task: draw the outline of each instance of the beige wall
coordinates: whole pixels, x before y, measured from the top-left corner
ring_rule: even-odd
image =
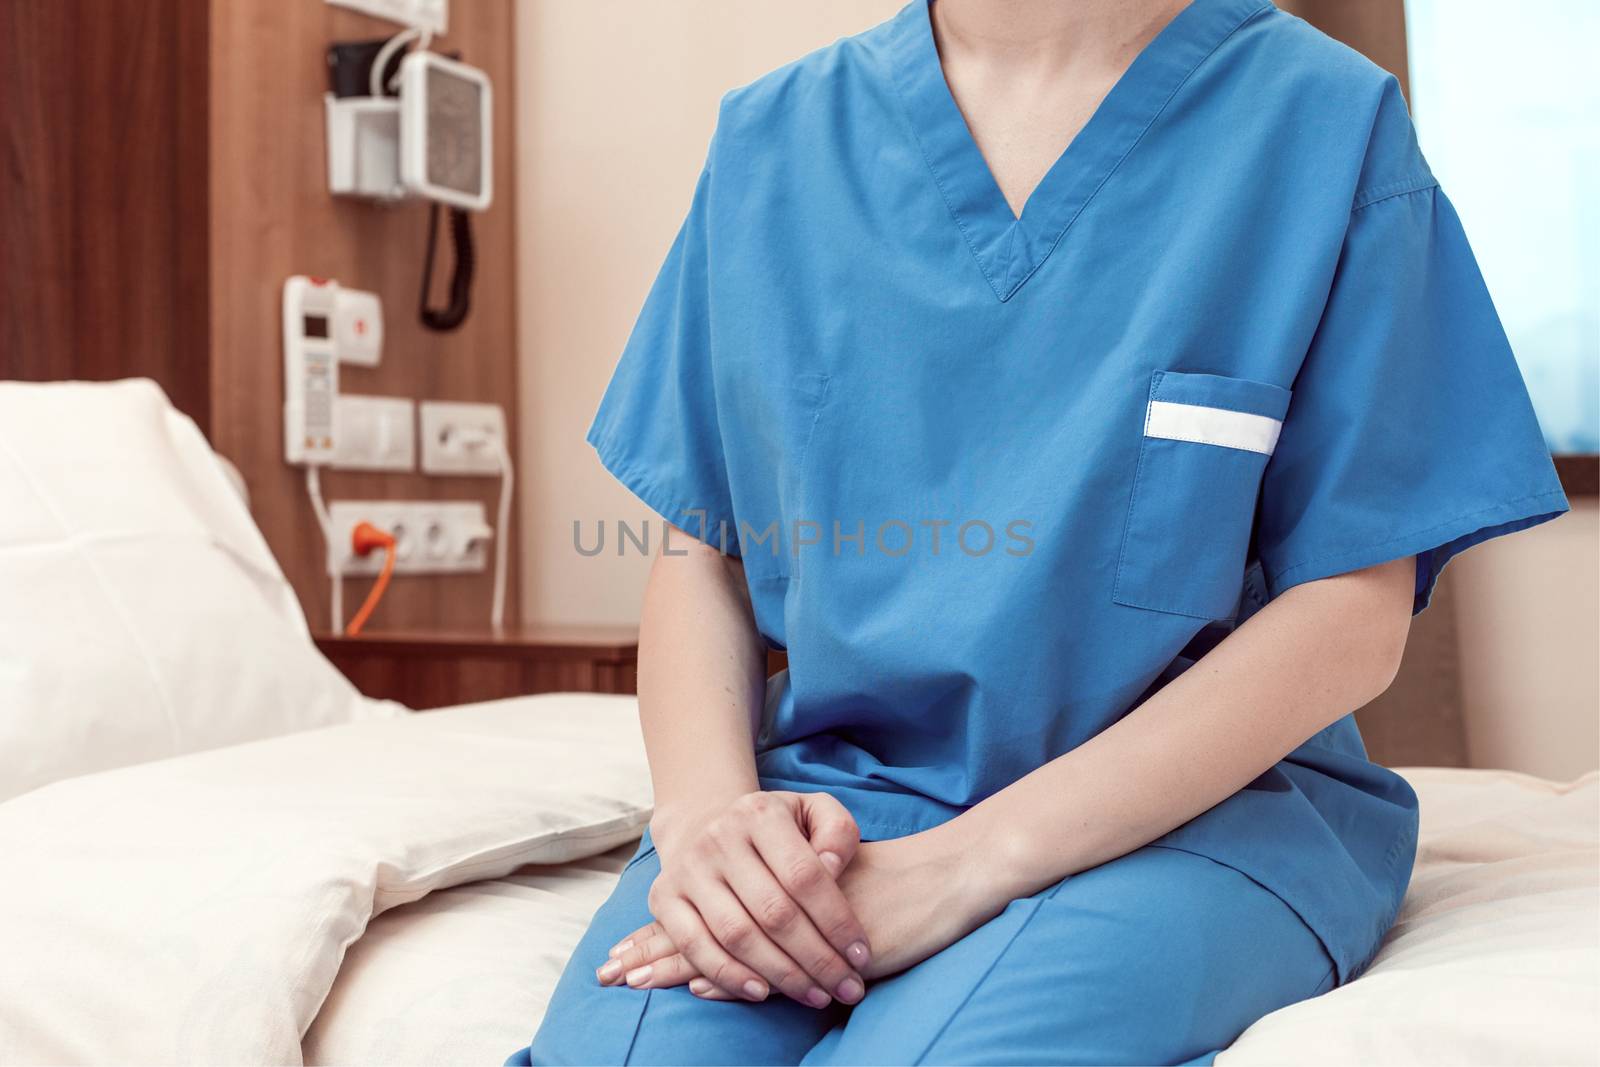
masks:
[[[1536,529],[1474,548],[1452,563],[1469,760],[1473,766],[1506,767],[1555,778],[1571,777],[1600,766],[1600,602],[1600,508],[1591,496],[1574,500],[1572,513]]]
[[[582,558],[572,548],[572,521],[581,517],[590,541],[597,519],[641,521],[648,513],[601,468],[582,438],[651,282],[689,205],[723,93],[816,48],[890,17],[903,0],[670,0],[518,0],[517,67],[520,389],[523,417],[518,468],[523,536],[523,615],[532,622],[635,622],[647,563],[637,556]]]
[[[521,445],[520,462],[524,615],[533,622],[636,622],[646,560],[580,557],[572,548],[572,521],[581,517],[590,536],[597,519],[642,521],[648,513],[603,471],[582,438],[653,276],[686,209],[724,91],[836,38],[891,16],[901,0],[671,0],[522,0],[516,5]],[[1597,642],[1597,517],[1592,501],[1575,515],[1531,533],[1474,549],[1454,564],[1462,645],[1463,685],[1472,762],[1564,777],[1596,765],[1600,694],[1593,664]]]

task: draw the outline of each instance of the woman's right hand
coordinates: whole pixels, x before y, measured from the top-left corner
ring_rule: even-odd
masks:
[[[674,819],[671,812],[661,812],[651,828],[662,870],[649,891],[648,908],[674,951],[656,954],[676,958],[626,972],[617,956],[635,945],[619,945],[596,974],[603,985],[622,983],[641,989],[682,984],[689,977],[666,973],[671,966],[690,967],[731,998],[761,1002],[774,987],[798,1002],[820,1009],[835,999],[852,1005],[865,993],[860,971],[872,958],[865,932],[836,881],[855,854],[860,832],[847,810],[830,794],[759,791],[746,794],[710,816]]]

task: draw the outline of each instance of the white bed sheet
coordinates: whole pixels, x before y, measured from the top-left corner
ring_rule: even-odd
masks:
[[[1418,865],[1403,913],[1374,966],[1353,984],[1263,1019],[1218,1060],[1229,1067],[1250,1064],[1594,1064],[1600,1048],[1600,780],[1595,775],[1564,785],[1506,772],[1418,769],[1404,772],[1421,795],[1423,819]],[[510,877],[446,890],[379,916],[352,951],[304,1046],[307,1064],[497,1063],[532,1037],[561,968],[627,855],[626,847],[600,860],[559,868],[528,868]]]
[[[1218,1062],[1229,1067],[1259,1064],[1436,1064],[1575,1065],[1600,1063],[1600,777],[1594,774],[1563,785],[1511,772],[1422,769],[1403,771],[1419,793],[1423,810],[1418,862],[1401,914],[1372,967],[1362,977],[1326,995],[1272,1014],[1252,1027]]]

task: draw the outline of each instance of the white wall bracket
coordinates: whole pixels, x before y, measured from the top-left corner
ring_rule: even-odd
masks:
[[[447,31],[450,0],[326,0],[329,5],[347,8],[375,17],[424,30],[440,35]]]

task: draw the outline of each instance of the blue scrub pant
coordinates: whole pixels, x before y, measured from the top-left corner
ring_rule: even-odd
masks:
[[[764,1003],[703,1001],[683,987],[644,991],[599,985],[594,973],[612,945],[650,920],[645,897],[660,867],[647,839],[574,952],[531,1047],[513,1055],[508,1064],[1161,1064],[1208,1062],[1260,1016],[1327,990],[1334,982],[1333,965],[1316,937],[1283,901],[1237,871],[1195,854],[1152,845],[1011,903],[1000,915],[941,952],[900,974],[872,983],[857,1006],[814,1010],[776,994]]]

